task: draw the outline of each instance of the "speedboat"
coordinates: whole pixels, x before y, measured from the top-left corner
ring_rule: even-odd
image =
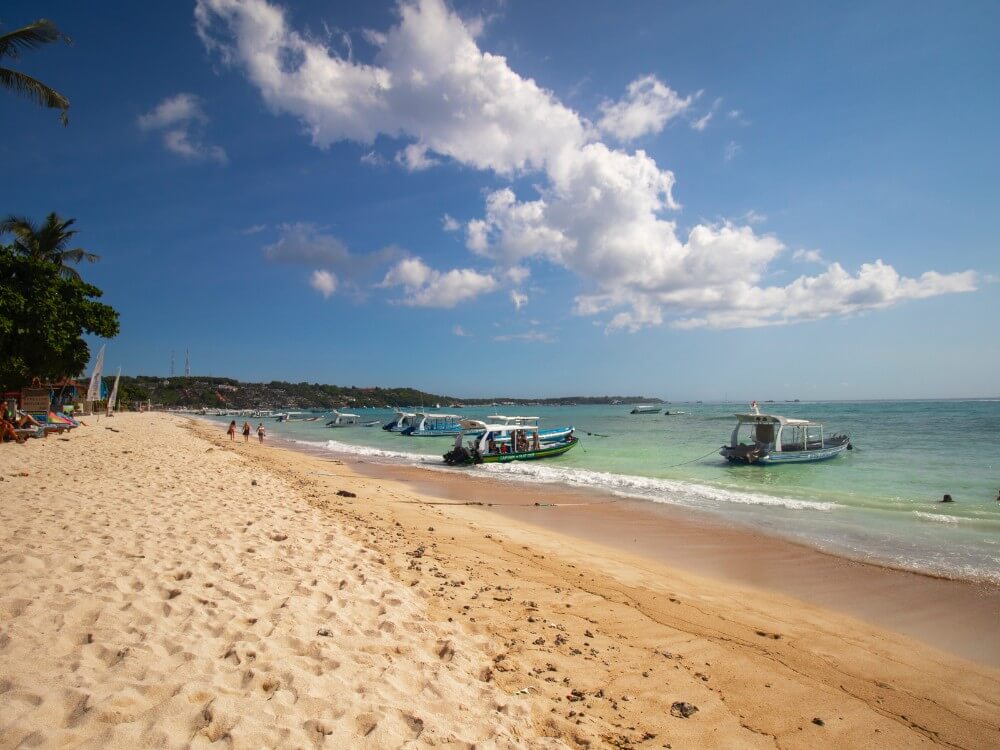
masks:
[[[333,410],[332,414],[334,418],[326,423],[326,427],[336,428],[343,427],[366,426],[373,426],[379,424],[378,420],[362,422],[360,415],[339,412],[338,410]]]
[[[503,463],[515,461],[542,459],[562,455],[575,446],[580,441],[571,432],[559,440],[542,441],[537,425],[512,426],[505,424],[489,424],[480,420],[464,419],[460,424],[461,429],[455,440],[454,448],[443,456],[447,465],[465,465],[485,463]],[[465,444],[466,436],[473,437]]]
[[[731,435],[730,444],[722,447],[718,453],[732,463],[755,464],[766,465],[811,462],[833,458],[848,450],[854,449],[848,435],[835,434],[826,438],[822,424],[814,421],[760,413],[757,403],[753,401],[750,413],[736,414],[737,423]],[[744,430],[749,442],[743,441]]]
[[[416,423],[403,430],[401,434],[417,437],[450,437],[460,433],[461,416],[452,414],[432,413],[416,413]]]
[[[392,432],[402,432],[415,424],[417,414],[403,411],[396,411],[395,417],[389,422],[382,426],[384,430]]]
[[[651,404],[646,405],[638,404],[631,410],[630,414],[649,415],[661,413],[662,406]]]
[[[508,426],[508,431],[516,427],[523,426],[538,428],[539,417],[533,416],[519,416],[491,415],[485,418],[485,422],[489,424]],[[552,428],[538,429],[539,436],[542,442],[560,440],[564,438],[575,430],[571,425]],[[509,441],[509,434],[499,434],[496,440],[505,442]]]
[[[318,416],[312,416],[302,412],[287,412],[277,416],[276,421],[281,422],[310,422],[317,421],[321,418]]]

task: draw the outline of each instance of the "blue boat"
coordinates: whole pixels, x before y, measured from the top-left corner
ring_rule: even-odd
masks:
[[[417,413],[415,422],[402,431],[402,434],[414,437],[455,437],[461,430],[460,423],[462,419],[460,415],[433,413]]]
[[[389,422],[384,425],[382,429],[391,432],[403,432],[408,428],[413,426],[417,417],[416,413],[397,411],[395,417]]]
[[[751,413],[736,414],[737,424],[731,435],[730,444],[722,447],[718,453],[732,463],[770,465],[821,461],[833,458],[848,450],[853,449],[849,436],[840,433],[825,438],[823,425],[813,421],[760,413],[757,404],[753,401]],[[744,441],[742,435],[745,429],[749,443]]]

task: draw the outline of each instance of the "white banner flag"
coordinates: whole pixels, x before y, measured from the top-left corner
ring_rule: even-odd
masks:
[[[120,367],[115,378],[112,389],[107,402],[107,415],[110,416],[115,412],[120,374]]]
[[[106,345],[101,348],[98,354],[93,371],[91,376],[87,394],[87,401],[101,401],[101,380],[105,349]]]

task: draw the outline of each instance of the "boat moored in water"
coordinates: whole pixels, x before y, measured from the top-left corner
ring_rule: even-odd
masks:
[[[461,429],[460,424],[462,417],[458,415],[437,413],[417,413],[415,423],[403,430],[401,434],[416,437],[451,437],[460,433]]]
[[[325,424],[327,427],[336,428],[362,426],[373,426],[379,424],[378,420],[362,422],[360,416],[356,414],[342,413],[337,410],[333,410],[332,414],[334,418]]]
[[[845,451],[853,448],[848,435],[836,434],[829,437],[824,436],[823,424],[813,421],[761,413],[754,401],[750,413],[736,414],[737,424],[732,433],[729,444],[722,447],[718,453],[732,463],[757,464],[766,465],[820,461],[836,457]],[[745,429],[749,442],[742,441]]]
[[[663,410],[661,406],[654,404],[638,404],[631,410],[630,414],[647,415],[659,414]]]
[[[384,430],[392,432],[402,432],[414,425],[417,417],[416,413],[400,411],[396,411],[395,416],[391,421],[382,426]]]
[[[456,437],[453,449],[442,456],[448,465],[465,465],[485,463],[503,463],[515,461],[543,459],[563,455],[580,441],[572,434],[572,430],[562,438],[551,440],[542,439],[537,425],[512,426],[507,424],[491,424],[478,420],[465,419],[460,422],[461,431]],[[468,436],[474,436],[466,444],[464,439]]]

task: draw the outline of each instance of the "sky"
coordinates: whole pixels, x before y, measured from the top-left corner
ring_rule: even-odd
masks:
[[[71,99],[70,122],[9,93],[0,96],[0,153],[9,175],[0,188],[0,213],[42,218],[51,211],[77,219],[79,243],[102,259],[79,270],[121,314],[122,333],[108,344],[106,366],[132,375],[181,371],[188,350],[193,374],[372,386],[411,386],[457,396],[649,395],[675,400],[971,397],[1000,395],[1000,266],[996,225],[1000,164],[1000,6],[993,3],[479,2],[432,0],[360,3],[262,0],[72,3],[36,0],[0,6],[3,30],[50,17],[74,41],[27,52],[10,65],[50,84]]]

